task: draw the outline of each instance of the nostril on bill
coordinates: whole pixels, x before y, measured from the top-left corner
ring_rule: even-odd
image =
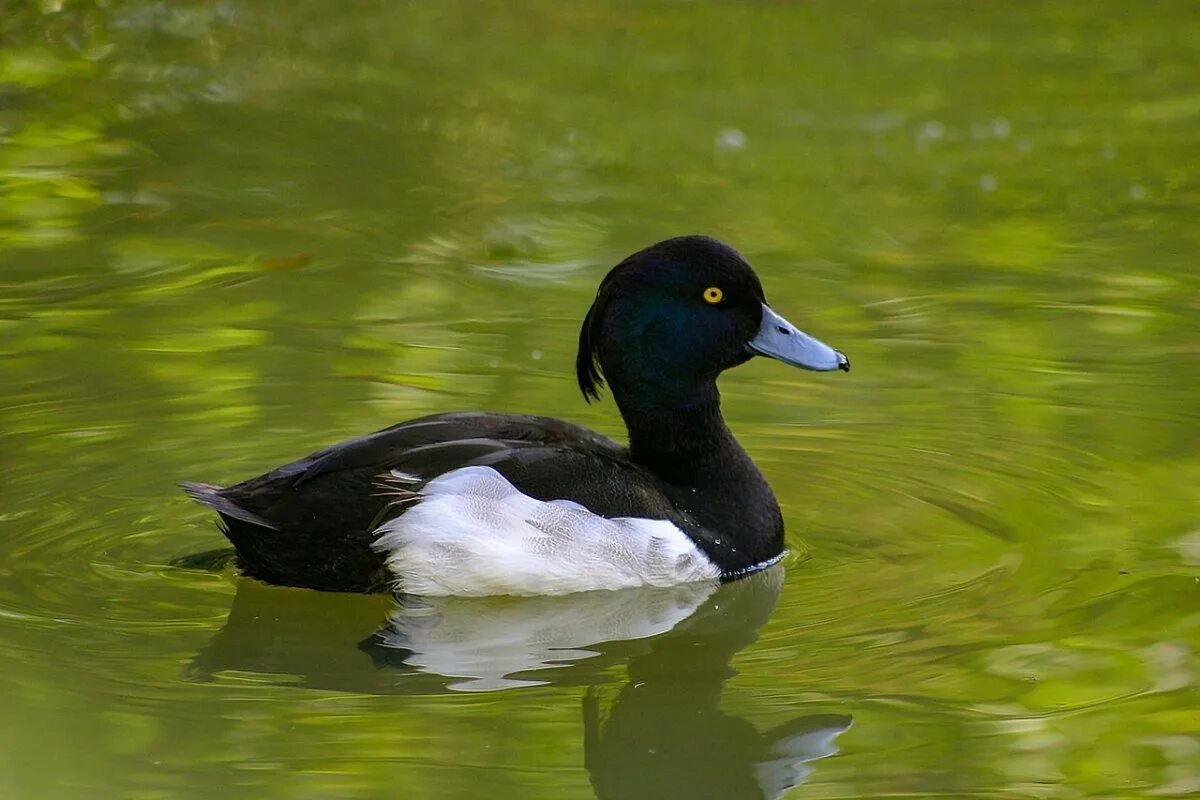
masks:
[[[783,326],[777,326],[778,332],[784,335],[790,335],[790,330]]]

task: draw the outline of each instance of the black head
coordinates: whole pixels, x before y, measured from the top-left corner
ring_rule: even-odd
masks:
[[[630,256],[608,272],[581,327],[576,373],[585,398],[597,398],[605,375],[618,398],[656,407],[686,406],[702,397],[721,372],[762,353],[810,369],[849,369],[845,357],[797,330],[767,307],[761,283],[749,264],[731,247],[706,236],[685,236],[662,241]]]
[[[636,387],[672,393],[713,381],[721,371],[750,359],[746,345],[760,327],[764,297],[760,281],[745,260],[731,247],[705,236],[687,236],[662,241],[628,257],[607,274],[582,325],[576,372],[585,397],[596,398],[603,383],[601,372],[623,390],[626,376]]]

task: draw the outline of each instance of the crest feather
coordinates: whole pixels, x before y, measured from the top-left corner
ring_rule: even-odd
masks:
[[[593,303],[583,320],[579,336],[579,343],[576,362],[577,379],[585,401],[589,403],[600,398],[600,391],[605,385],[598,359],[599,338],[604,308],[607,302],[606,280],[601,286]]]

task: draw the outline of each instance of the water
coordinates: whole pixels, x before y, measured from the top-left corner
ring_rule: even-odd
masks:
[[[1199,19],[1191,3],[1121,4],[845,4],[428,4],[57,2],[7,3],[0,17],[0,623],[0,797],[347,797],[1162,797],[1200,794],[1200,276]],[[657,238],[700,231],[728,240],[751,258],[779,312],[852,356],[854,373],[816,376],[756,361],[721,382],[730,424],[770,478],[785,510],[792,557],[759,582],[626,597],[409,602],[271,588],[235,577],[209,515],[174,489],[177,480],[235,481],[337,440],[427,412],[479,408],[553,414],[620,434],[612,402],[584,406],[572,379],[575,333],[600,276],[618,259]]]

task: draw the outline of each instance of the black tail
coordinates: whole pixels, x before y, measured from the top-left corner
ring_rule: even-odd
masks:
[[[232,518],[256,526],[275,531],[281,530],[278,526],[239,506],[221,494],[223,488],[210,484],[195,482],[182,482],[178,485],[194,500],[218,512],[224,518]]]
[[[275,583],[288,583],[286,576],[277,574],[274,554],[283,549],[277,539],[281,530],[279,526],[244,508],[223,494],[224,488],[210,484],[195,482],[181,482],[180,487],[193,499],[218,513],[220,518],[218,526],[223,535],[233,544],[237,554],[236,562],[243,573]]]
[[[274,584],[337,591],[371,592],[388,590],[392,584],[384,564],[384,556],[373,549],[371,530],[357,525],[343,525],[325,518],[316,524],[303,518],[300,523],[285,516],[281,523],[273,522],[246,508],[226,495],[232,490],[205,483],[185,482],[179,485],[194,500],[214,510],[220,515],[222,532],[237,551],[237,563],[244,574]]]

